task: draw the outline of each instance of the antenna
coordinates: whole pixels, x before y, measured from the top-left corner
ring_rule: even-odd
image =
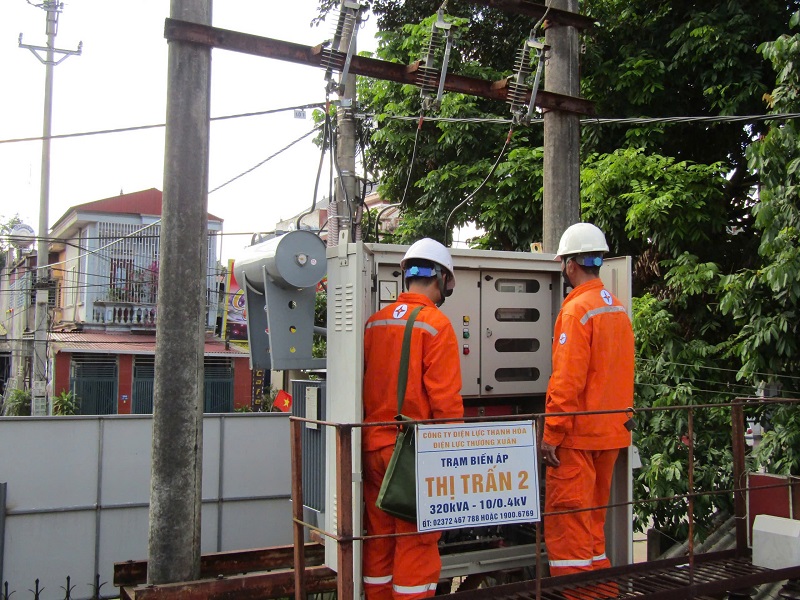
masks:
[[[452,33],[451,24],[445,21],[442,7],[437,12],[437,19],[432,25],[430,38],[425,58],[418,70],[416,84],[421,88],[422,106],[423,111],[440,108],[452,44]]]
[[[536,30],[532,30],[528,39],[524,42],[522,47],[517,54],[514,77],[509,81],[507,101],[510,106],[514,124],[529,124],[533,115],[536,97],[544,64],[545,52],[549,47],[537,40],[534,34]],[[533,70],[533,60],[536,60],[536,70],[532,87],[528,86],[527,82]],[[530,91],[530,100],[526,103],[528,95]]]
[[[333,38],[327,46],[322,51],[321,65],[326,68],[325,79],[327,81],[326,90],[329,94],[333,90],[340,96],[344,94],[345,81],[349,71],[350,65],[356,46],[356,30],[361,18],[362,7],[360,2],[353,0],[341,0],[337,21],[333,34]],[[333,80],[333,71],[342,72],[338,83]],[[345,53],[340,47],[343,41],[348,46]]]

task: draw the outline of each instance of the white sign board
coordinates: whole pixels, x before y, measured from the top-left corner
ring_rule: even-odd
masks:
[[[535,430],[532,420],[473,424],[443,424],[419,425],[416,434],[417,472],[417,526],[420,531],[427,531],[536,521],[540,521],[538,471],[535,441]]]

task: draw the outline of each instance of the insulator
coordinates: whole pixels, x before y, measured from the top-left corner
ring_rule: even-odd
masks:
[[[440,105],[447,70],[452,42],[451,25],[444,20],[443,10],[439,9],[437,17],[431,28],[431,33],[425,57],[417,72],[416,85],[421,88],[421,95],[423,99],[423,108]]]
[[[526,40],[516,56],[514,74],[508,81],[507,102],[510,106],[515,122],[529,122],[534,110],[536,96],[544,63],[544,53],[546,49],[545,45],[537,41],[531,31],[531,36]],[[533,72],[533,64],[536,60],[536,72],[532,86],[528,85],[528,80]]]
[[[328,83],[328,91],[334,90],[339,94],[343,93],[344,83],[355,46],[356,29],[360,20],[361,3],[351,0],[342,0],[338,11],[332,11],[336,19],[331,41],[322,51],[320,63],[326,70],[325,79]],[[340,47],[342,39],[351,40],[346,52],[341,52]],[[334,71],[340,72],[342,75],[338,84],[333,81],[333,75]]]
[[[525,106],[528,92],[527,79],[532,72],[530,57],[526,43],[524,47],[517,52],[515,64],[515,74],[508,84],[507,102],[511,107],[512,111],[521,109]]]

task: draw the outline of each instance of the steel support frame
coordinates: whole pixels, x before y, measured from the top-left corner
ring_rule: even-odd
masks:
[[[189,42],[242,53],[315,67],[322,68],[323,50],[322,45],[313,47],[195,23],[168,18],[165,22],[165,38],[171,41]],[[420,62],[406,65],[360,56],[353,56],[350,67],[350,73],[406,84],[415,85]],[[446,90],[505,102],[508,94],[508,80],[490,81],[448,73],[443,86]],[[545,91],[540,89],[537,93],[535,105],[545,110],[559,110],[584,115],[594,115],[593,103],[584,99]],[[343,54],[330,49],[335,54]]]

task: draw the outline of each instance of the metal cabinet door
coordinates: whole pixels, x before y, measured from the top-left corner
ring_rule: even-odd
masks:
[[[554,276],[550,273],[487,271],[481,271],[481,396],[545,393],[551,367],[552,309],[552,297],[551,284]]]
[[[455,332],[459,347],[462,384],[461,393],[463,397],[476,397],[480,396],[481,358],[480,348],[481,344],[480,327],[480,272],[476,270],[468,270],[455,268],[457,285],[452,296],[448,297],[440,309],[447,315],[451,322]]]

